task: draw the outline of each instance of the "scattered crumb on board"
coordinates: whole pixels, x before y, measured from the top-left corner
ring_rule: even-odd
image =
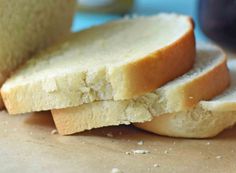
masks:
[[[139,145],[143,145],[144,143],[144,141],[142,140],[137,143]]]
[[[54,128],[51,132],[51,136],[52,135],[58,134],[58,131],[55,129]]]
[[[107,133],[106,135],[107,137],[111,137],[112,139],[113,135],[112,133]]]
[[[130,152],[125,152],[126,155],[130,155],[132,153]]]
[[[133,154],[146,154],[150,153],[150,151],[141,149],[137,149],[139,150],[132,150]]]
[[[123,171],[119,170],[121,169],[116,168],[112,168],[111,173],[123,173]]]

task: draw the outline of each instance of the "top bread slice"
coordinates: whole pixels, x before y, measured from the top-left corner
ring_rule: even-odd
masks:
[[[158,116],[165,113],[191,109],[194,106],[201,100],[209,100],[223,91],[229,86],[230,79],[228,70],[226,64],[226,58],[224,53],[219,49],[213,46],[207,45],[198,47],[196,61],[193,69],[184,75],[172,81],[151,93],[148,93],[143,96],[133,99],[122,101],[99,101],[71,108],[52,110],[52,114],[57,128],[60,134],[65,135],[71,134],[94,128],[113,125],[126,124],[133,122],[141,122],[150,121],[154,116]]]
[[[98,100],[107,100],[112,99],[116,100],[129,99],[154,90],[169,81],[183,74],[193,67],[195,56],[195,41],[192,20],[188,17],[180,15],[170,14],[161,14],[155,16],[121,20],[94,27],[71,35],[71,37],[41,53],[27,63],[12,76],[3,86],[1,91],[7,110],[11,114],[54,109],[76,106]]]
[[[0,65],[0,87],[6,79],[12,72],[14,70],[32,55],[36,52],[56,42],[70,33],[70,29],[74,12],[75,6],[75,0],[7,0],[0,0]],[[1,98],[0,99],[0,105],[2,108],[3,104]]]
[[[230,60],[228,64],[230,69],[231,77],[231,83],[230,87],[224,92],[210,101],[200,101],[198,105],[192,109],[187,111],[180,111],[182,112],[164,114],[160,116],[154,118],[152,121],[139,124],[134,124],[138,127],[151,132],[163,135],[169,136],[191,138],[203,138],[212,137],[216,135],[222,131],[226,128],[233,126],[236,122],[236,60]]]

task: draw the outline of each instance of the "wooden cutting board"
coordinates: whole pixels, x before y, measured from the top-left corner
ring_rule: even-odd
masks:
[[[18,116],[11,116],[4,112],[0,112],[0,172],[14,172],[55,173],[60,173],[64,172],[69,173],[75,172],[80,173],[110,173],[113,168],[118,168],[125,173],[147,173],[151,172],[180,173],[199,173],[203,172],[212,173],[223,173],[236,172],[236,128],[227,130],[215,138],[211,139],[198,140],[169,138],[160,136],[145,132],[130,126],[126,126],[103,128],[87,132],[72,136],[61,136],[57,134],[51,134],[51,130],[55,129],[50,113],[48,112]],[[139,150],[137,149],[148,150],[150,153],[145,154],[133,154],[132,150]],[[143,141],[143,145],[138,145],[139,141]]]

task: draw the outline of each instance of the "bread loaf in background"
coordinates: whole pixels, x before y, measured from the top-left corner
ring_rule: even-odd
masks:
[[[74,0],[0,0],[0,68],[0,87],[4,82],[16,68],[28,59],[34,54],[40,50],[45,48],[51,45],[67,35],[70,31],[74,10],[76,5]],[[0,100],[0,106],[3,106],[1,98]]]

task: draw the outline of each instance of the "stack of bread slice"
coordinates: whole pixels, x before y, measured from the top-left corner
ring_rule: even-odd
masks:
[[[225,128],[234,124],[235,120],[234,113],[234,101],[231,97],[234,85],[227,90],[230,83],[230,76],[225,55],[223,51],[216,47],[208,45],[195,46],[194,28],[191,18],[182,15],[170,14],[161,14],[153,16],[119,20],[85,30],[71,35],[57,44],[40,53],[30,60],[15,72],[4,84],[0,90],[6,107],[10,114],[18,114],[46,110],[51,110],[57,128],[60,134],[67,135],[91,129],[100,127],[134,123],[137,127],[159,134],[171,136],[203,138],[215,135]]]

